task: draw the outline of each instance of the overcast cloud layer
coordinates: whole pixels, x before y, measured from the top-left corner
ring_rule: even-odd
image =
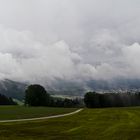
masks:
[[[51,84],[57,79],[72,81],[79,83],[83,83],[90,80],[96,80],[101,79],[106,80],[120,78],[140,79],[140,20],[139,16],[140,10],[140,0],[116,0],[118,1],[110,0],[29,0],[0,0],[0,79],[8,79],[20,81],[25,81]]]

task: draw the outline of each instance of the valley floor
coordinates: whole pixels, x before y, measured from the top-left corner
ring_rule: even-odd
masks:
[[[56,118],[45,120],[32,121],[28,122],[6,123],[0,123],[0,140],[140,140],[140,107],[131,107],[129,108],[118,108],[96,109],[85,109],[78,113],[71,116],[61,117],[63,118]]]

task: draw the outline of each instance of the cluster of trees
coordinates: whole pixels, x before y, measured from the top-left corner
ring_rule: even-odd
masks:
[[[59,98],[50,96],[50,95],[45,89],[45,88],[40,85],[29,85],[25,92],[25,105],[32,106],[41,106],[60,107],[84,107],[83,102],[85,103],[86,107],[90,108],[94,108],[113,107],[121,107],[136,106],[140,106],[140,93],[104,93],[104,94],[93,92],[89,92],[85,94],[84,99],[84,100],[80,98],[71,99],[69,98]],[[15,103],[12,99],[0,94],[0,105],[15,105],[18,103]]]
[[[84,102],[87,108],[95,108],[112,107],[121,107],[136,106],[140,106],[140,93],[104,93],[104,94],[93,92],[89,92],[85,94],[84,98]],[[29,106],[41,106],[60,107],[79,107],[83,106],[83,100],[81,99],[77,99],[61,98],[51,97],[47,92],[44,87],[43,87],[40,85],[30,85],[27,89],[25,93],[26,93],[25,98],[25,104]]]
[[[81,100],[79,99],[75,99],[61,98],[51,97],[47,92],[44,87],[43,87],[40,85],[31,85],[26,89],[25,94],[25,105],[32,106],[43,106],[58,107],[76,107],[80,106],[81,102]]]
[[[9,98],[4,95],[0,94],[0,105],[16,105],[16,103],[11,99],[13,98]]]
[[[85,105],[89,108],[94,108],[111,107],[121,107],[136,106],[140,106],[140,93],[106,93],[102,94],[94,92],[89,92],[85,94],[84,99]]]
[[[64,98],[60,98],[52,97],[51,100],[50,106],[53,107],[81,107],[82,105],[82,100],[77,98],[75,99]]]
[[[45,89],[45,88],[40,85],[29,85],[25,92],[25,105],[30,106],[41,106],[60,107],[82,107],[84,106],[83,102],[85,103],[86,107],[90,108],[94,108],[113,107],[121,107],[136,106],[140,106],[140,93],[104,93],[104,94],[93,92],[89,92],[85,94],[84,99],[84,100],[80,98],[71,99],[69,98],[64,98],[52,97]],[[0,105],[14,105],[18,104],[14,102],[12,98],[9,98],[4,95],[1,95],[0,93]]]

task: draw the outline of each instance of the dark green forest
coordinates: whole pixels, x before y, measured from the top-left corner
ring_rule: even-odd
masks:
[[[89,92],[85,94],[84,99],[84,100],[86,107],[91,108],[96,108],[113,107],[123,107],[136,106],[140,106],[140,95],[139,91],[138,93],[129,93],[131,92],[125,93],[102,93],[104,94],[93,92]]]

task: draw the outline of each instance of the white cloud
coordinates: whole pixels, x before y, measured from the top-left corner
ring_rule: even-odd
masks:
[[[64,40],[53,43],[46,45],[43,43],[34,39],[32,32],[28,31],[18,31],[14,29],[10,29],[3,26],[1,26],[0,39],[0,79],[6,78],[20,81],[39,82],[45,83],[46,82],[52,84],[56,79],[60,79],[68,81],[80,82],[84,82],[95,79],[102,79],[106,80],[119,77],[129,78],[140,76],[140,71],[139,73],[140,66],[139,62],[140,46],[138,43],[128,46],[125,46],[113,32],[108,30],[98,31],[98,33],[93,36],[87,48],[83,48],[83,51],[74,51]],[[85,56],[89,54],[89,57]]]
[[[124,57],[124,61],[127,66],[128,76],[128,77],[135,78],[140,78],[140,62],[139,64],[140,56],[140,44],[138,43],[134,43],[134,44],[124,48],[122,50]]]
[[[51,83],[57,79],[61,79],[69,81],[85,82],[89,80],[98,79],[104,79],[106,80],[118,77],[127,78],[140,78],[140,66],[139,62],[140,46],[140,41],[139,34],[140,36],[139,26],[140,22],[139,17],[140,10],[138,5],[140,4],[138,0],[133,1],[131,0],[117,0],[119,1],[109,0],[105,1],[99,0],[70,0],[62,0],[60,3],[60,0],[44,0],[40,1],[36,0],[26,1],[13,0],[8,2],[10,3],[0,1],[0,24],[2,24],[0,27],[0,79],[6,78],[23,81],[38,82],[47,82]]]
[[[17,80],[34,82],[39,81],[50,82],[53,80],[58,79],[56,78],[67,80],[74,80],[74,81],[86,78],[85,75],[89,77],[92,76],[92,75],[95,70],[95,69],[92,65],[88,64],[84,64],[82,61],[82,57],[77,53],[72,51],[65,41],[61,41],[48,45],[47,46],[40,42],[34,40],[32,36],[31,32],[27,32],[8,29],[4,27],[1,27],[1,30],[0,37],[1,35],[0,54],[1,59],[0,64],[0,72],[1,78],[17,79]]]

